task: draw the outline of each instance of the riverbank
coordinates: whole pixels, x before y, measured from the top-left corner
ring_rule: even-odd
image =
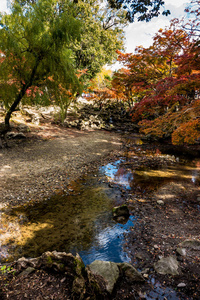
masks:
[[[181,255],[176,252],[178,245],[186,239],[198,240],[200,227],[198,203],[199,187],[199,165],[195,168],[191,167],[190,173],[195,175],[188,178],[187,174],[178,182],[170,182],[170,178],[176,175],[178,171],[175,167],[177,162],[175,157],[162,155],[157,146],[152,149],[151,145],[143,144],[134,135],[132,140],[129,133],[122,149],[122,135],[103,131],[79,131],[75,129],[65,129],[48,123],[38,126],[32,126],[31,131],[24,132],[25,138],[17,140],[9,140],[10,148],[0,150],[1,162],[0,173],[2,205],[14,206],[28,202],[38,202],[54,194],[58,194],[62,191],[71,190],[70,183],[86,173],[91,171],[109,161],[113,161],[117,156],[124,156],[125,160],[124,165],[126,169],[142,171],[144,176],[148,176],[145,167],[161,167],[158,174],[154,173],[149,174],[152,181],[148,187],[147,181],[138,182],[135,175],[131,192],[122,190],[124,198],[129,207],[131,214],[138,217],[138,223],[131,231],[126,234],[126,245],[132,264],[145,274],[146,284],[131,284],[121,280],[113,294],[111,299],[155,299],[147,297],[153,286],[158,289],[156,296],[163,292],[159,299],[165,299],[169,286],[181,293],[182,297],[177,299],[199,299],[199,282],[200,278],[199,259],[199,250],[187,250],[187,255]],[[48,272],[44,270],[37,270],[32,273],[12,277],[12,273],[6,276],[2,273],[0,287],[0,295],[2,299],[72,299],[70,288],[72,282],[61,274]],[[174,276],[168,275],[155,274],[154,265],[160,258],[173,255],[179,259],[179,275]],[[163,176],[167,180],[161,185],[155,179]],[[161,168],[165,166],[171,166],[170,174]],[[113,185],[108,183],[113,190]]]
[[[96,165],[100,165],[105,160],[119,154],[121,143],[121,135],[108,132],[96,130],[86,131],[81,131],[74,129],[67,129],[54,125],[47,124],[42,126],[34,126],[30,132],[24,133],[26,138],[13,140],[9,140],[10,148],[5,148],[0,150],[0,184],[1,206],[8,205],[12,206],[30,201],[39,201],[61,190],[67,191],[69,187],[70,182],[78,178],[89,170],[93,169]]]

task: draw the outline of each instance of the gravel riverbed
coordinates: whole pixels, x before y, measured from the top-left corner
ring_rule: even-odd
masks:
[[[119,153],[121,145],[121,135],[104,131],[81,131],[70,129],[61,129],[57,126],[49,125],[39,127],[32,132],[28,134],[26,139],[22,143],[12,142],[12,147],[0,149],[0,199],[1,206],[9,205],[12,206],[24,203],[28,201],[39,201],[56,193],[62,190],[67,190],[71,181],[75,180],[82,175],[86,173],[89,168],[91,170],[105,161]]]

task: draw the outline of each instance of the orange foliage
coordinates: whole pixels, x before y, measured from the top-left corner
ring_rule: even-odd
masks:
[[[140,132],[146,135],[150,138],[158,139],[171,138],[173,144],[193,144],[200,141],[200,127],[199,123],[200,109],[200,44],[198,38],[191,38],[191,33],[184,30],[177,19],[171,21],[170,27],[164,30],[160,29],[153,39],[153,45],[148,48],[137,47],[134,54],[129,53],[125,54],[118,52],[119,56],[118,60],[124,64],[124,67],[114,74],[114,78],[112,84],[115,90],[123,94],[122,98],[126,101],[135,101],[136,103],[132,108],[132,120],[140,126]],[[195,13],[198,20],[200,13],[200,8]],[[197,29],[198,22],[194,23]],[[200,2],[195,0],[194,3]]]
[[[195,144],[195,142],[200,141],[200,119],[193,119],[195,120],[190,120],[189,122],[181,124],[172,134],[172,143],[176,145],[186,144]]]

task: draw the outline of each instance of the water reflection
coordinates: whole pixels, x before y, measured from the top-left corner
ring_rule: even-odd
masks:
[[[133,180],[133,174],[128,170],[125,167],[121,166],[121,162],[122,163],[125,161],[122,159],[120,160],[118,160],[112,163],[110,163],[100,168],[100,171],[106,175],[108,177],[109,181],[111,181],[118,184],[123,186],[127,188],[125,189],[131,189],[131,185],[130,185]]]
[[[178,295],[176,291],[168,287],[162,287],[161,283],[157,281],[157,283],[153,277],[152,277],[149,283],[152,285],[153,290],[146,294],[144,299],[149,300],[155,300],[153,299],[162,300],[166,299],[169,300],[178,300],[182,299],[182,297]]]
[[[124,232],[128,231],[130,227],[134,227],[135,218],[131,215],[126,224],[120,224],[113,221],[111,216],[109,216],[109,222],[107,223],[105,228],[102,228],[102,218],[97,219],[95,223],[95,229],[94,227],[95,232],[94,239],[90,248],[86,251],[81,251],[79,252],[85,264],[89,264],[97,259],[100,260],[118,262],[130,262],[130,258],[128,257],[128,253],[123,251],[124,237]]]
[[[133,226],[133,219],[128,221],[125,225],[116,224],[112,219],[112,209],[115,205],[115,198],[122,192],[109,188],[100,177],[91,175],[77,182],[69,189],[72,195],[57,195],[41,203],[33,203],[23,207],[17,207],[4,214],[2,218],[2,227],[1,238],[2,242],[1,255],[1,259],[5,258],[5,249],[9,249],[11,259],[21,256],[30,257],[35,257],[40,255],[44,252],[53,250],[69,252],[80,252],[83,257],[84,262],[88,262],[100,257],[105,260],[112,260],[120,262],[124,259],[128,260],[122,249],[123,239],[123,233],[131,226]],[[10,224],[16,224],[17,226],[10,227]],[[10,229],[8,233],[8,225]]]
[[[200,184],[200,174],[199,161],[194,161],[185,163],[177,162],[176,158],[176,164],[172,165],[161,165],[153,168],[149,166],[144,167],[143,165],[140,167],[133,161],[126,162],[122,159],[114,162],[115,163],[110,163],[105,166],[101,167],[101,172],[104,172],[110,182],[120,185],[129,190],[134,190],[136,186],[144,191],[153,189],[159,186],[173,181],[178,182],[182,181],[191,182],[195,184]]]
[[[11,259],[24,255],[33,257],[38,256],[47,250],[51,251],[53,250],[71,252],[79,252],[87,265],[95,259],[109,260],[118,262],[123,261],[128,261],[127,254],[123,252],[123,233],[134,225],[135,220],[132,216],[126,224],[116,224],[112,219],[111,212],[113,207],[119,204],[123,199],[120,189],[110,188],[104,180],[106,175],[108,180],[133,192],[139,188],[143,193],[163,184],[172,181],[191,181],[195,184],[199,184],[200,180],[200,164],[199,160],[194,161],[183,164],[181,162],[168,166],[160,166],[156,168],[140,166],[135,164],[137,156],[135,156],[134,161],[127,161],[122,158],[114,162],[101,167],[99,173],[92,174],[74,183],[69,189],[70,195],[61,194],[53,197],[41,203],[33,203],[23,207],[18,207],[4,213],[1,217],[1,235],[0,239],[1,249],[0,254],[2,259],[8,256],[7,249],[9,248]]]

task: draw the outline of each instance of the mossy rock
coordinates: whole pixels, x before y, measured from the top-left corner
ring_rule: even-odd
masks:
[[[113,218],[116,218],[124,216],[124,217],[128,217],[130,214],[129,210],[127,205],[124,205],[120,206],[114,207],[112,212],[113,214]]]

